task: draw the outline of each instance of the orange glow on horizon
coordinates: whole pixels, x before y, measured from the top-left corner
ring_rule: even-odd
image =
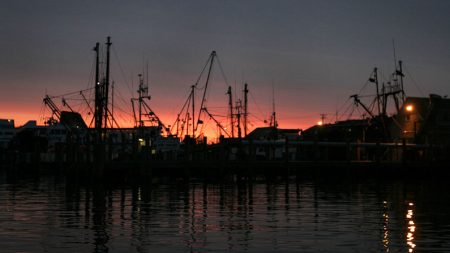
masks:
[[[23,110],[11,112],[0,111],[0,119],[12,119],[15,123],[15,127],[20,127],[32,120],[36,121],[38,125],[44,125],[45,120],[52,115],[48,111],[43,115],[38,112]],[[299,122],[298,120],[285,120],[279,119],[279,128],[300,129],[306,129],[314,125],[313,119],[306,121]],[[219,134],[218,128],[211,120],[204,119],[206,127],[203,130],[203,134],[208,137],[208,141],[217,141]],[[128,115],[119,112],[116,114],[116,120],[120,128],[133,128],[134,126],[133,118]],[[158,114],[158,115],[164,123],[171,126],[174,122],[174,116],[169,113],[164,114]],[[249,133],[256,128],[261,127],[266,127],[269,125],[262,123],[258,124],[253,124],[247,128]],[[92,116],[85,114],[83,117],[88,127],[92,120]],[[243,125],[241,128],[242,136],[244,135]],[[196,135],[200,135],[200,128],[196,134]],[[224,128],[229,132],[229,126]],[[235,135],[237,138],[237,128],[235,131]],[[173,126],[174,132],[177,130]],[[185,131],[183,136],[179,136],[183,138],[185,134]],[[189,134],[191,134],[190,130]]]

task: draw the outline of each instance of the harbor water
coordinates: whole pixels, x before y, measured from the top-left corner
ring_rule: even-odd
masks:
[[[12,177],[2,174],[0,178],[0,252],[325,252],[450,252],[450,188],[445,180],[415,179],[375,179],[321,178],[307,179],[289,178],[277,179],[257,178],[251,181],[234,179],[217,182],[197,179],[150,179],[137,182],[115,180],[87,183],[82,180],[60,176]]]

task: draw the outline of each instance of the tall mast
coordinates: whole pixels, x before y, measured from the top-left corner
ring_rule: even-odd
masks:
[[[235,137],[234,134],[234,125],[233,108],[232,93],[231,86],[229,86],[228,89],[227,93],[226,93],[228,96],[229,114],[230,118],[231,134],[233,139]]]
[[[195,138],[195,85],[192,85],[191,87],[192,91],[191,89],[192,108],[192,138]]]
[[[139,80],[139,86],[138,93],[139,97],[138,98],[139,106],[138,111],[139,109],[139,127],[143,127],[142,112],[143,94],[142,96],[143,90],[143,79],[142,74],[138,74]]]
[[[112,44],[111,41],[110,37],[108,35],[107,40],[107,42],[105,43],[107,47],[106,66],[105,81],[104,87],[105,93],[103,94],[104,96],[104,123],[105,129],[107,128],[108,112],[108,101],[109,93],[110,65],[110,48]]]
[[[114,122],[114,79],[112,82],[111,98],[111,116]]]
[[[247,134],[247,130],[248,132],[247,126],[248,108],[248,87],[247,83],[245,83],[244,88],[244,135],[246,138]]]
[[[403,103],[405,99],[405,95],[403,83],[403,78],[404,76],[402,68],[402,62],[401,60],[398,62],[399,66],[399,70],[397,71],[397,75],[401,76],[400,77],[401,94],[402,96],[402,101]]]
[[[381,95],[383,99],[382,102],[382,114],[385,115],[387,114],[387,100],[386,87],[384,82],[383,81],[382,88],[382,93]]]
[[[381,114],[380,101],[379,87],[378,76],[378,72],[376,67],[375,66],[373,73],[373,78],[370,79],[370,81],[375,83],[376,85],[376,96],[377,104],[378,114]]]
[[[272,83],[272,104],[273,110],[271,119],[270,124],[271,127],[277,128],[278,126],[276,119],[275,104],[274,87]]]
[[[102,92],[102,86],[99,81],[99,74],[100,76],[99,69],[99,43],[97,42],[93,50],[94,50],[96,55],[95,58],[95,110],[94,114],[95,122],[95,129],[96,129],[98,134],[99,134],[102,127],[103,112],[102,99],[103,99]]]
[[[242,138],[241,127],[241,114],[242,106],[242,102],[239,98],[238,101],[236,103],[236,108],[237,124],[238,138],[240,139]]]
[[[195,129],[196,129],[200,121],[200,117],[203,110],[203,105],[205,101],[205,98],[211,74],[214,61],[214,59],[216,56],[216,51],[212,51],[209,61],[210,61],[209,66],[207,77],[206,79],[204,91],[200,107],[197,119],[197,123],[195,127]]]

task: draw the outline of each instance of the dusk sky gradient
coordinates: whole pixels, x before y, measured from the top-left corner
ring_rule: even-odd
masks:
[[[305,128],[316,123],[320,113],[328,114],[327,121],[333,121],[336,110],[353,94],[358,93],[375,67],[380,69],[381,80],[385,82],[394,69],[393,38],[395,42],[397,58],[403,60],[406,75],[405,88],[408,96],[426,96],[430,93],[449,95],[450,73],[450,1],[361,1],[286,1],[245,0],[241,1],[99,1],[1,0],[0,5],[0,118],[16,119],[19,125],[30,119],[39,120],[42,116],[42,99],[46,93],[56,95],[84,89],[92,85],[91,75],[94,56],[92,49],[97,41],[104,43],[107,36],[111,36],[113,44],[112,77],[118,90],[117,107],[125,111],[131,112],[129,101],[137,83],[137,74],[142,72],[144,59],[149,60],[149,85],[152,98],[150,105],[168,125],[172,123],[212,50],[216,50],[229,84],[241,91],[243,83],[247,82],[251,91],[250,110],[254,126],[264,126],[262,120],[270,117],[272,98],[272,83],[275,89],[276,110],[281,128]],[[217,66],[208,96],[208,105],[220,114],[226,114],[226,85]],[[133,121],[124,114],[120,121]]]

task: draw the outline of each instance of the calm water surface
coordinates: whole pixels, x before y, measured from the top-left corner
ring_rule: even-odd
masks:
[[[444,182],[434,182],[430,180],[394,180],[390,181],[370,180],[280,180],[275,182],[257,181],[253,183],[204,183],[200,181],[152,182],[144,184],[123,185],[101,184],[89,185],[71,182],[63,178],[46,177],[10,181],[4,174],[0,179],[0,252],[318,252],[450,252],[450,187]]]

